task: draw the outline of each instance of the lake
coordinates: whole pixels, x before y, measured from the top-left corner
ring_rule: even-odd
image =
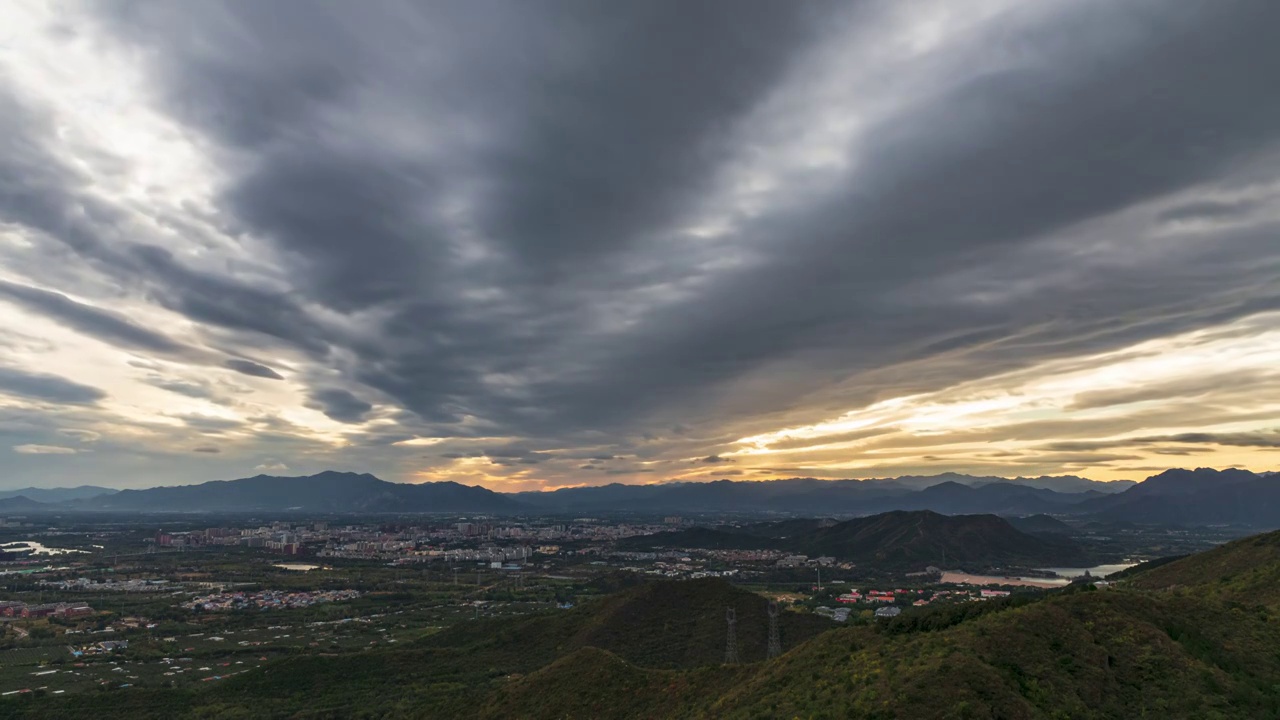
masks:
[[[33,555],[59,555],[81,553],[87,553],[88,551],[73,549],[49,548],[38,542],[29,540],[6,543],[0,546],[0,549],[12,551],[19,550],[31,550]]]
[[[1046,568],[1045,570],[1053,572],[1064,578],[1074,578],[1083,576],[1086,571],[1093,577],[1101,577],[1133,567],[1138,563],[1127,562],[1129,563],[1108,564],[1100,565],[1089,568]]]
[[[1100,564],[1089,568],[1045,568],[1041,570],[1055,573],[1060,577],[1052,578],[1009,576],[1010,577],[974,575],[949,571],[943,573],[941,582],[948,583],[982,585],[993,584],[1045,588],[1061,587],[1069,584],[1073,578],[1080,577],[1087,572],[1096,579],[1132,567],[1137,563]]]

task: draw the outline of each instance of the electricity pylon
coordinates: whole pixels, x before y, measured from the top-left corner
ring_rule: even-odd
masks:
[[[777,657],[781,654],[781,648],[778,621],[778,606],[776,600],[771,600],[768,607],[769,627],[767,653],[767,657],[771,659]]]
[[[730,607],[726,609],[727,633],[727,639],[724,662],[727,664],[737,664],[739,660],[736,637],[736,612],[734,608]]]

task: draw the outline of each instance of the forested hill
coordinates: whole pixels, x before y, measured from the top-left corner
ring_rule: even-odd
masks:
[[[1008,565],[1035,566],[1082,566],[1092,564],[1087,553],[1076,543],[1066,538],[1025,533],[995,515],[946,516],[930,511],[895,511],[838,523],[821,523],[817,521],[788,521],[786,532],[779,532],[779,523],[761,523],[737,527],[689,529],[627,539],[622,545],[632,548],[690,548],[779,549],[890,568],[923,568],[929,565],[966,565],[977,567]]]

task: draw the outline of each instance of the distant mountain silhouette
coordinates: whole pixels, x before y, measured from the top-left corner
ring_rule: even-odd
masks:
[[[1073,514],[1088,515],[1098,520],[1121,521],[1144,524],[1182,524],[1186,525],[1235,524],[1261,528],[1280,528],[1280,476],[1268,475],[1264,476],[1238,469],[1197,468],[1193,470],[1172,469],[1151,477],[1120,494],[1087,500],[1066,511]]]
[[[827,480],[796,478],[762,481],[685,482],[636,486],[617,484],[543,492],[501,493],[451,482],[412,484],[386,482],[368,474],[326,472],[307,477],[256,477],[183,486],[120,491],[91,487],[13,491],[44,504],[28,506],[29,511],[109,510],[120,511],[260,511],[517,513],[639,513],[656,514],[783,513],[799,516],[863,516],[895,511],[929,511],[950,515],[991,514],[1009,517],[1040,515],[1079,517],[1080,522],[1155,524],[1231,524],[1260,528],[1280,528],[1280,474],[1200,468],[1167,470],[1138,483],[1102,483],[1071,476],[1008,479],[951,474],[871,480]],[[76,495],[89,496],[68,500],[56,499]]]
[[[522,502],[547,511],[590,512],[621,510],[644,512],[766,512],[871,514],[898,509],[928,509],[944,513],[986,512],[1004,514],[1030,514],[1053,511],[1060,506],[1077,503],[1109,493],[1119,493],[1133,486],[1132,482],[1103,483],[1070,476],[1015,479],[947,474],[876,480],[820,480],[812,478],[796,478],[765,481],[735,481],[687,482],[637,486],[616,484],[594,487],[571,488],[548,492],[525,492],[514,496]]]
[[[1220,470],[1209,468],[1198,468],[1193,470],[1181,469],[1170,469],[1149,478],[1126,491],[1124,495],[1130,498],[1141,497],[1191,495],[1207,490],[1215,490],[1234,484],[1255,481],[1260,477],[1249,471],[1231,468]]]
[[[117,490],[110,488],[87,485],[69,488],[37,488],[31,487],[14,490],[0,490],[0,499],[22,496],[40,503],[56,503],[114,494]]]
[[[22,495],[0,498],[0,513],[24,512],[37,511],[48,509],[50,506],[44,503],[38,502]]]
[[[79,502],[80,509],[143,511],[220,511],[224,512],[297,510],[319,512],[508,512],[520,510],[524,506],[511,498],[480,487],[465,486],[454,482],[407,484],[386,482],[372,475],[329,471],[302,477],[278,477],[263,475],[238,480],[209,482],[195,485],[151,488],[143,490],[125,490],[110,496]]]
[[[1022,532],[1035,535],[1073,535],[1076,531],[1071,526],[1059,520],[1044,514],[1022,517],[1011,517],[1005,518],[1011,525]]]
[[[1006,478],[997,476],[977,476],[955,473],[945,473],[931,476],[901,476],[890,480],[901,486],[918,490],[949,482],[975,487],[994,484],[1006,484],[1052,491],[1060,493],[1080,493],[1090,491],[1109,493],[1121,492],[1134,485],[1135,481],[1121,480],[1107,482],[1090,480],[1076,476],[1051,476]]]

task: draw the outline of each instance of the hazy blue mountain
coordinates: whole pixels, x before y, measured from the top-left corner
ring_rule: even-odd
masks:
[[[466,486],[451,482],[408,484],[386,482],[371,475],[330,471],[304,477],[278,477],[262,475],[238,480],[209,482],[195,485],[151,488],[143,490],[125,490],[111,496],[95,498],[77,503],[81,509],[151,511],[269,511],[292,510],[323,512],[482,512],[501,513],[522,510],[525,506],[510,497],[479,487]]]
[[[87,485],[68,488],[37,488],[31,487],[13,490],[0,490],[0,499],[21,496],[42,503],[58,503],[75,500],[79,500],[117,493],[116,489]]]
[[[1009,478],[994,476],[977,476],[955,473],[944,473],[939,475],[925,476],[902,476],[889,480],[899,485],[917,490],[948,482],[974,487],[992,484],[1006,484],[1048,490],[1061,493],[1081,493],[1091,491],[1106,493],[1116,493],[1124,491],[1136,483],[1132,481],[1124,480],[1110,482],[1090,480],[1076,476],[1043,476],[1032,478],[1021,477]]]
[[[1207,525],[1228,524],[1242,525],[1260,529],[1280,528],[1280,477],[1258,477],[1251,481],[1235,482],[1191,492],[1144,497],[1094,513],[1101,519],[1126,521],[1149,524]]]
[[[1191,470],[1178,468],[1168,470],[1148,478],[1122,494],[1130,498],[1145,497],[1192,495],[1208,490],[1218,490],[1234,484],[1252,482],[1261,477],[1249,471],[1232,468],[1221,470],[1210,468],[1198,468]]]
[[[38,511],[51,508],[51,506],[31,499],[25,496],[19,495],[0,498],[0,513],[10,513]]]
[[[1280,475],[1202,468],[1169,470],[1113,493],[1108,485],[1070,476],[1006,479],[952,474],[872,480],[826,480],[795,478],[756,482],[725,480],[636,486],[617,484],[535,493],[504,494],[450,482],[411,484],[385,482],[369,474],[327,472],[307,477],[257,477],[192,485],[120,491],[92,487],[15,491],[52,509],[147,511],[266,511],[290,509],[319,512],[589,513],[634,512],[657,514],[708,513],[787,513],[802,516],[863,516],[895,511],[931,511],[944,514],[1049,515],[1088,516],[1099,521],[1150,524],[1191,524],[1228,523],[1260,527],[1280,527]],[[57,500],[77,493],[82,499]],[[1045,484],[1071,490],[1052,490]]]
[[[1050,490],[1061,493],[1081,493],[1094,492],[1106,494],[1120,493],[1135,485],[1136,481],[1131,480],[1099,481],[1069,475],[1067,476],[1043,476],[1032,478],[1020,477],[997,481],[1023,486],[1040,489]]]
[[[1120,494],[1091,499],[1069,508],[1067,513],[1088,515],[1099,520],[1128,522],[1144,524],[1182,524],[1186,525],[1235,524],[1259,528],[1280,528],[1280,476],[1259,474],[1237,469],[1169,469],[1149,478]]]
[[[1070,535],[1075,534],[1076,530],[1062,521],[1044,514],[1037,514],[1023,517],[1007,517],[1006,520],[1015,528],[1026,533],[1036,535]]]
[[[823,480],[800,478],[760,481],[718,481],[637,486],[619,485],[565,489],[544,493],[519,493],[516,499],[545,511],[580,512],[618,511],[675,513],[726,512],[784,512],[800,514],[872,514],[894,510],[929,510],[950,514],[965,513],[1030,514],[1052,511],[1102,495],[1099,491],[1065,493],[1004,480],[955,475],[942,475],[929,477],[886,480]],[[945,478],[964,478],[965,482]]]

